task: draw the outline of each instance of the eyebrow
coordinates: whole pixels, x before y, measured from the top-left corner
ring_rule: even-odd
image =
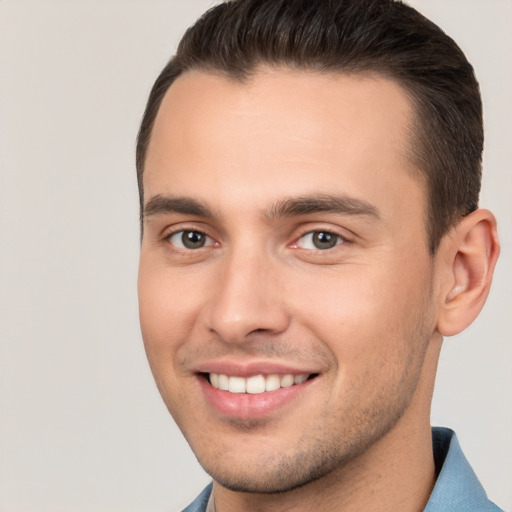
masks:
[[[151,198],[144,206],[143,215],[143,219],[159,215],[171,213],[180,213],[182,214],[208,218],[213,218],[215,215],[213,211],[204,204],[194,199],[186,197],[174,197],[170,196],[156,195]]]
[[[311,214],[324,212],[358,216],[367,216],[377,219],[381,218],[378,210],[375,206],[364,200],[343,195],[315,194],[314,195],[285,199],[272,206],[267,215],[271,220],[276,218]]]
[[[277,202],[271,206],[264,216],[270,220],[274,220],[279,218],[313,214],[318,213],[333,213],[358,216],[366,216],[381,219],[378,209],[367,201],[343,195],[314,194],[307,196],[303,196],[295,198],[286,198]],[[155,195],[144,205],[143,219],[163,214],[176,213],[206,218],[215,218],[217,214],[205,204],[195,199],[187,197],[178,197],[159,195]]]

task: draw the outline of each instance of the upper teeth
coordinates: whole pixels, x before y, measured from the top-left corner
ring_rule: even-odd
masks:
[[[282,387],[287,387],[304,382],[309,376],[309,374],[302,374],[298,375],[286,374],[281,376],[277,375],[257,375],[246,378],[234,376],[230,376],[223,374],[209,373],[210,382],[214,388],[235,393],[241,393],[258,394],[263,392],[276,390]]]

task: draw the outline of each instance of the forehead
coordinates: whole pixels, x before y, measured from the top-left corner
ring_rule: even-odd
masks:
[[[402,88],[394,80],[367,74],[341,74],[262,68],[244,84],[222,75],[196,71],[187,72],[176,80],[165,96],[156,119],[146,161],[144,181],[145,199],[157,194],[190,195],[190,186],[197,193],[220,203],[223,195],[238,188],[246,199],[248,189],[255,200],[262,201],[279,199],[279,194],[331,193],[333,188],[344,188],[339,192],[367,199],[378,193],[384,201],[389,190],[388,204],[396,201],[397,182],[405,182],[408,186],[421,187],[414,167],[407,157],[413,113],[410,101]],[[213,198],[210,192],[220,183],[224,183]]]

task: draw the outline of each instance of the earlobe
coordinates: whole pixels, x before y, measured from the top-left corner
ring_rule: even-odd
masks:
[[[446,336],[455,335],[463,330],[473,322],[480,312],[487,298],[489,291],[495,266],[499,253],[499,244],[496,226],[496,220],[493,214],[487,210],[480,209],[463,218],[454,229],[447,242],[447,246],[442,249],[446,252],[448,270],[445,285],[442,291],[437,327],[441,335]]]

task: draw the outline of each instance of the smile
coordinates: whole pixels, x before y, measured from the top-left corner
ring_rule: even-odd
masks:
[[[236,394],[261,394],[266,392],[275,391],[281,388],[285,388],[305,382],[310,376],[310,374],[301,374],[295,375],[291,374],[279,375],[275,374],[266,376],[262,374],[256,375],[246,378],[238,376],[231,376],[224,374],[212,373],[208,374],[210,384],[216,389]]]
[[[302,373],[296,372],[290,373],[290,368],[278,374],[279,369],[275,367],[267,372],[261,369],[251,369],[247,368],[232,368],[231,370],[218,368],[216,372],[208,371],[199,372],[197,381],[208,404],[220,417],[242,420],[268,418],[284,410],[302,397],[308,396],[320,380],[320,373]]]

